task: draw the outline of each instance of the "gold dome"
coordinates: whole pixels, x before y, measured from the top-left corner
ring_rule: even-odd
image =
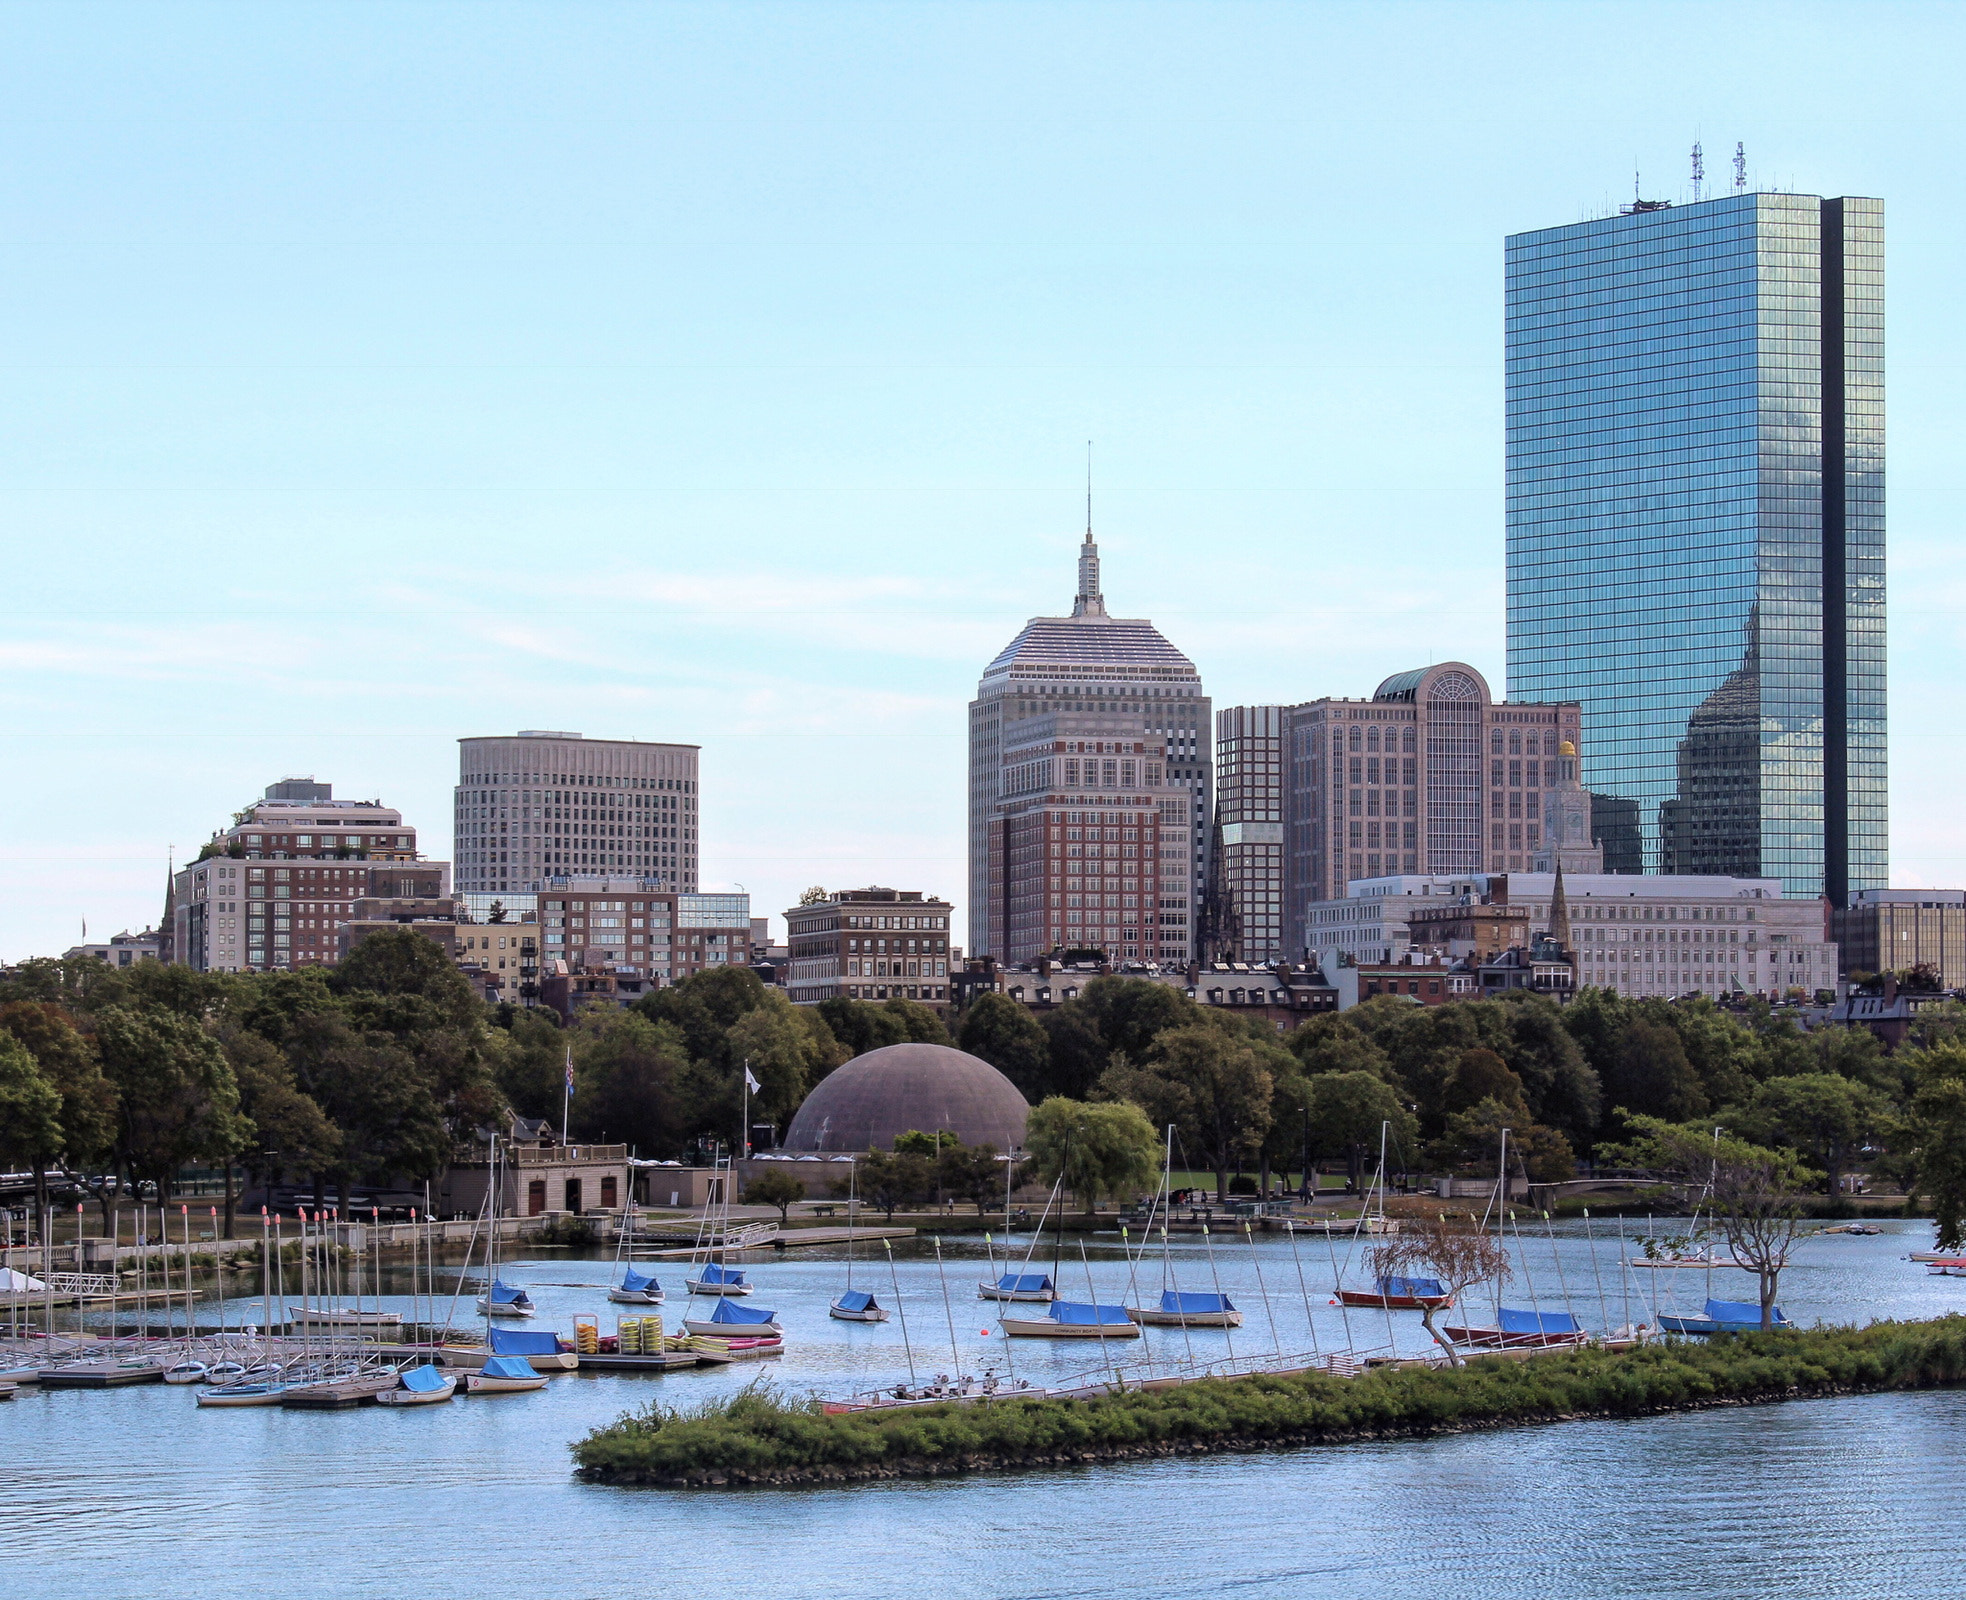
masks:
[[[1577,753],[1574,744],[1568,740],[1563,740],[1559,748],[1559,755],[1566,757],[1575,757]]]

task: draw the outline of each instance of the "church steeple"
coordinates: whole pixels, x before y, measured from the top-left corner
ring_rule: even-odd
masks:
[[[1571,927],[1563,876],[1563,870],[1560,857],[1555,872],[1550,909],[1549,937],[1559,946],[1568,951],[1571,944]]]
[[[1089,526],[1079,553],[1078,568],[1078,591],[1073,604],[1072,616],[1103,616],[1107,615],[1100,583],[1100,557]]]

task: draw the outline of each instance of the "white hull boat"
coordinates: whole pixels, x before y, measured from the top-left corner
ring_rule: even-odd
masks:
[[[843,1306],[842,1300],[837,1300],[829,1306],[829,1317],[839,1320],[867,1323],[883,1322],[889,1320],[889,1311],[872,1303],[862,1307]]]
[[[753,1291],[749,1284],[714,1282],[685,1279],[690,1295],[725,1297],[738,1297],[749,1296]]]
[[[237,1385],[203,1390],[196,1397],[197,1406],[213,1408],[233,1408],[278,1405],[283,1394],[300,1385],[280,1382]]]
[[[535,1370],[526,1357],[494,1357],[483,1369],[469,1373],[466,1378],[467,1393],[471,1395],[535,1391],[547,1387],[548,1377]]]
[[[316,1307],[301,1310],[295,1313],[292,1320],[297,1323],[308,1323],[329,1326],[392,1328],[401,1326],[403,1319],[399,1313]]]
[[[446,1367],[468,1370],[482,1369],[490,1359],[495,1359],[495,1353],[482,1346],[462,1346],[444,1345],[438,1349],[439,1358]],[[578,1369],[578,1355],[574,1352],[562,1351],[554,1353],[540,1353],[528,1352],[526,1358],[536,1369],[570,1371]]]
[[[438,1403],[450,1400],[454,1395],[458,1379],[456,1374],[439,1372],[436,1368],[426,1365],[409,1369],[402,1374],[397,1387],[379,1391],[374,1397],[377,1403],[392,1406],[407,1406]]]
[[[164,1374],[164,1383],[178,1385],[211,1382],[206,1364],[195,1361],[182,1361],[167,1368]]]
[[[1104,1340],[1141,1338],[1141,1327],[1127,1318],[1118,1322],[1078,1323],[1061,1321],[1050,1317],[1035,1318],[1000,1316],[999,1321],[1006,1336],[1017,1337],[1063,1339],[1067,1338]]]
[[[783,1327],[774,1317],[770,1320],[739,1323],[726,1323],[713,1320],[685,1317],[682,1324],[690,1334],[737,1339],[780,1337],[783,1333]]]
[[[632,1290],[618,1286],[610,1290],[607,1298],[612,1302],[624,1304],[657,1305],[664,1303],[664,1292],[658,1288],[646,1290]]]

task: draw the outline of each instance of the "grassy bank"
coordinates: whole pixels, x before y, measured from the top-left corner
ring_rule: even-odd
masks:
[[[1352,1379],[1311,1376],[1206,1380],[1170,1390],[1077,1401],[1019,1399],[826,1416],[816,1400],[791,1400],[759,1384],[729,1399],[681,1412],[650,1406],[597,1430],[571,1447],[580,1477],[594,1482],[678,1487],[832,1482],[1066,1465],[1396,1437],[1581,1418],[1624,1417],[1721,1405],[1966,1383],[1966,1316],[1931,1321],[1739,1336],[1614,1353],[1590,1351],[1528,1359],[1482,1358],[1459,1370],[1381,1368]]]

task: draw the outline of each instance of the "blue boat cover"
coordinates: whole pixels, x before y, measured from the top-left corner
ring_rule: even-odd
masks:
[[[515,1304],[528,1299],[523,1288],[507,1284],[500,1280],[494,1280],[489,1291],[489,1298],[492,1304]]]
[[[999,1278],[996,1286],[1000,1291],[1026,1293],[1051,1292],[1054,1286],[1048,1275],[1007,1273]]]
[[[1429,1278],[1415,1278],[1382,1276],[1377,1279],[1379,1293],[1386,1297],[1444,1297],[1446,1292],[1440,1281]]]
[[[1210,1293],[1186,1293],[1169,1290],[1162,1293],[1160,1301],[1160,1310],[1164,1312],[1196,1314],[1229,1312],[1235,1309],[1227,1296]]]
[[[411,1368],[401,1375],[400,1383],[402,1388],[419,1393],[430,1393],[443,1389],[451,1380],[433,1366],[425,1364]]]
[[[1716,1323],[1729,1327],[1745,1326],[1752,1329],[1759,1329],[1762,1323],[1761,1308],[1758,1303],[1730,1302],[1710,1298],[1705,1305],[1705,1316]],[[1774,1326],[1788,1326],[1788,1321],[1779,1306],[1771,1307],[1771,1318]]]
[[[622,1290],[630,1292],[644,1292],[657,1286],[657,1280],[651,1276],[645,1276],[636,1271],[632,1266],[625,1267],[623,1280],[620,1286]]]
[[[487,1360],[482,1369],[483,1375],[501,1378],[535,1378],[539,1375],[528,1360],[521,1356],[493,1356]]]
[[[875,1304],[874,1297],[869,1293],[862,1291],[846,1291],[833,1303],[836,1308],[843,1311],[863,1311],[873,1308]]]
[[[1053,1301],[1049,1309],[1049,1316],[1057,1322],[1078,1326],[1131,1326],[1131,1320],[1123,1306],[1057,1301]]]
[[[493,1326],[489,1331],[489,1348],[494,1354],[529,1355],[560,1354],[559,1337],[555,1332],[509,1329]]]
[[[1499,1310],[1499,1329],[1506,1334],[1538,1333],[1555,1334],[1567,1334],[1581,1332],[1581,1327],[1576,1318],[1568,1313],[1545,1313],[1502,1306]]]
[[[719,1299],[708,1321],[719,1324],[742,1326],[767,1324],[773,1321],[774,1315],[772,1311],[760,1308],[747,1307],[729,1299]]]
[[[716,1263],[705,1263],[696,1280],[700,1282],[733,1286],[741,1285],[746,1281],[743,1269],[732,1269]]]

